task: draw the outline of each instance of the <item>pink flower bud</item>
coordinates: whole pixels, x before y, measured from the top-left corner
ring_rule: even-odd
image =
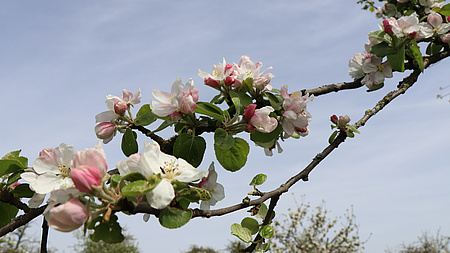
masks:
[[[127,111],[128,107],[127,104],[121,101],[117,101],[114,105],[114,111],[115,113],[121,115],[119,114],[123,114]]]
[[[338,120],[338,117],[336,115],[332,115],[330,118],[331,122],[335,124],[337,124]]]
[[[345,127],[350,121],[350,117],[347,115],[343,116],[339,116],[338,125],[342,127]]]
[[[392,30],[393,26],[391,22],[393,21],[389,19],[384,19],[386,20],[383,20],[384,31],[388,34],[393,34],[393,31]]]
[[[88,165],[82,165],[76,168],[75,168],[70,171],[70,176],[75,186],[79,191],[87,193],[91,193],[92,191],[92,187],[95,186],[100,186],[102,178],[102,176],[99,170],[98,169]]]
[[[109,122],[101,122],[95,126],[95,133],[98,139],[109,139],[113,137],[115,133],[115,126],[113,123]]]
[[[83,204],[78,199],[74,198],[64,204],[51,208],[49,217],[48,222],[49,227],[62,232],[70,232],[80,227],[85,222],[89,215],[89,214]]]
[[[246,108],[243,115],[245,121],[249,121],[251,119],[255,112],[256,108],[257,105],[255,104],[249,104]]]
[[[226,77],[225,82],[224,82],[226,86],[232,86],[236,81],[237,80],[233,77],[231,76],[227,76],[229,77]]]
[[[445,34],[445,35],[441,37],[441,41],[445,43],[449,43],[450,41],[450,33],[449,33]]]
[[[214,88],[220,86],[220,83],[216,80],[210,77],[204,79],[205,84],[209,86]]]
[[[447,16],[446,18],[447,22],[449,22],[450,24],[450,16]]]

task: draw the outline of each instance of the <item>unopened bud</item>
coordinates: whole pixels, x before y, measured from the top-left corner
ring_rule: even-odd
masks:
[[[209,86],[214,88],[220,86],[220,83],[216,80],[210,77],[204,79],[205,84]]]
[[[343,116],[340,116],[338,121],[338,125],[342,127],[345,127],[350,121],[350,117],[347,115]]]
[[[74,198],[64,204],[54,207],[50,211],[48,222],[49,227],[62,232],[70,232],[82,226],[86,220],[88,218],[89,214],[83,204],[78,199]]]
[[[335,124],[337,124],[338,118],[336,115],[332,115],[330,118],[330,121]]]
[[[121,115],[119,114],[123,114],[127,111],[128,107],[127,104],[121,101],[117,101],[114,105],[114,111],[115,113]]]
[[[113,123],[109,122],[101,122],[95,126],[95,132],[96,136],[100,139],[104,139],[104,140],[112,138],[115,133],[115,126]]]
[[[92,191],[92,187],[99,186],[100,186],[102,178],[102,176],[100,172],[97,168],[87,165],[82,165],[76,168],[75,168],[70,171],[70,176],[75,186],[79,191],[87,193],[91,193]]]

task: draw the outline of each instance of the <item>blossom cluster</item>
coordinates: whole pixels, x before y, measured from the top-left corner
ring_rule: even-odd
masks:
[[[198,71],[199,76],[204,79],[205,84],[214,88],[222,86],[236,87],[240,87],[243,85],[243,81],[248,78],[252,78],[252,83],[255,88],[261,90],[265,89],[270,91],[273,88],[270,84],[271,79],[275,76],[271,73],[263,74],[268,70],[273,68],[270,67],[262,72],[261,71],[263,65],[260,61],[255,63],[247,56],[245,55],[240,58],[239,64],[234,63],[229,65],[224,58],[223,62],[213,66],[212,74],[199,70]]]
[[[31,207],[38,207],[44,200],[46,195],[50,194],[48,205],[44,213],[50,227],[58,231],[69,232],[78,228],[88,221],[97,217],[111,206],[118,205],[122,198],[119,189],[112,187],[106,188],[105,183],[111,178],[107,172],[107,160],[102,146],[99,141],[94,148],[74,152],[73,146],[62,144],[56,148],[47,148],[43,150],[33,164],[32,168],[21,174],[21,178],[30,183],[30,188],[36,193],[29,203]],[[191,183],[198,181],[198,187],[211,192],[211,198],[202,202],[200,208],[207,209],[224,198],[224,187],[217,183],[217,174],[212,163],[208,171],[198,170],[184,160],[161,152],[159,146],[156,142],[151,143],[146,141],[142,154],[135,154],[117,164],[121,177],[133,172],[137,172],[148,178],[156,174],[162,178],[155,188],[139,199],[148,203],[152,208],[163,209],[169,205],[176,196],[174,188],[172,184],[176,182]],[[84,197],[97,197],[100,203],[87,204],[91,201]]]
[[[395,66],[389,61],[389,57],[402,65],[405,60],[405,54],[403,50],[415,50],[410,47],[417,47],[417,52],[420,53],[416,44],[419,42],[430,42],[439,45],[450,42],[450,18],[434,11],[444,6],[442,2],[427,0],[420,0],[419,5],[425,11],[419,14],[415,12],[406,14],[402,13],[408,9],[405,7],[409,2],[408,0],[398,1],[398,6],[389,3],[377,12],[385,14],[388,18],[384,19],[381,26],[381,31],[373,32],[369,34],[369,43],[366,44],[364,53],[357,53],[349,62],[349,75],[355,79],[362,78],[361,83],[366,85],[371,91],[382,87],[385,79],[392,77],[392,70],[405,71],[402,67]],[[383,56],[387,56],[388,61],[383,62]],[[400,9],[400,4],[407,9]]]

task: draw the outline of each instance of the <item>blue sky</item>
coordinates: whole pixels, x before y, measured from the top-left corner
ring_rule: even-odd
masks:
[[[74,145],[76,150],[93,147],[97,140],[94,133],[94,115],[105,110],[105,94],[119,95],[124,88],[134,92],[140,87],[144,104],[152,99],[151,91],[156,88],[168,91],[175,78],[180,77],[185,81],[192,77],[203,101],[208,101],[215,95],[213,90],[203,85],[196,70],[208,71],[224,57],[231,62],[238,62],[241,55],[248,55],[255,61],[274,67],[272,84],[276,89],[287,83],[290,91],[313,88],[327,84],[350,81],[347,64],[353,54],[363,52],[369,31],[378,30],[378,23],[373,14],[361,10],[355,1],[219,1],[115,1],[86,2],[36,1],[4,2],[0,11],[2,56],[0,60],[0,106],[3,110],[0,154],[19,149],[32,162],[43,148],[57,146],[62,142]],[[450,221],[448,215],[450,208],[448,179],[450,175],[448,161],[449,125],[449,102],[436,99],[440,86],[448,85],[448,78],[443,75],[449,68],[448,62],[444,61],[429,68],[413,88],[368,122],[357,137],[346,141],[310,175],[309,183],[300,182],[281,198],[276,213],[286,213],[288,208],[295,208],[294,197],[319,205],[324,199],[332,217],[342,215],[353,206],[362,239],[371,236],[366,245],[366,252],[378,252],[405,242],[411,242],[424,231],[435,232],[440,227],[442,234],[450,235]],[[313,117],[310,136],[297,140],[288,140],[282,144],[285,152],[266,158],[263,151],[252,144],[247,166],[237,173],[230,173],[217,166],[220,181],[225,187],[227,197],[216,206],[225,207],[239,202],[251,188],[247,185],[254,175],[261,172],[270,177],[260,190],[265,191],[275,188],[309,163],[312,158],[326,146],[328,137],[331,133],[329,119],[332,114],[349,115],[355,122],[386,93],[395,88],[402,76],[396,73],[394,78],[387,80],[385,88],[368,94],[364,88],[319,96],[307,106]],[[120,215],[119,220],[138,240],[143,252],[179,252],[194,244],[223,248],[232,238],[229,227],[248,215],[244,210],[227,216],[193,220],[179,230],[162,229],[155,218],[144,224],[141,215],[133,217]],[[72,234],[50,231],[50,245],[64,252],[73,251],[67,246],[75,243]],[[120,151],[120,138],[104,146],[110,169],[124,157]],[[199,168],[206,169],[214,159],[212,144],[208,143],[205,161]],[[39,233],[40,224],[35,223],[35,232]],[[171,137],[171,132],[163,132],[164,137]]]

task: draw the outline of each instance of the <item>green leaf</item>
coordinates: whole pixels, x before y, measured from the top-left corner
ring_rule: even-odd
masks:
[[[111,187],[116,188],[118,185],[122,177],[123,176],[119,175],[115,174],[117,175],[112,175],[111,180],[110,178]]]
[[[217,103],[222,96],[222,94],[219,94],[215,96],[214,95],[213,99],[211,99],[210,103],[214,104],[218,104]]]
[[[263,203],[262,203],[259,209],[257,214],[254,216],[258,218],[264,219],[267,214],[268,210],[266,205]]]
[[[275,141],[278,137],[282,130],[282,125],[278,124],[277,128],[273,131],[269,133],[262,133],[258,131],[254,131],[256,132],[250,134],[250,139],[258,145],[263,147],[266,148],[270,148],[274,145]]]
[[[273,94],[269,92],[264,92],[264,93],[268,98],[271,105],[277,112],[279,110],[283,107],[280,104],[280,102],[278,98]]]
[[[9,174],[15,172],[20,172],[20,173],[25,169],[27,168],[28,159],[26,157],[20,156],[19,155],[21,151],[22,150],[16,150],[18,151],[13,151],[8,153],[1,158],[0,161],[0,177],[4,175]]]
[[[334,131],[329,138],[328,143],[329,141],[329,144],[333,143],[333,142],[335,139],[338,133],[338,131]]]
[[[29,184],[19,184],[10,192],[13,193],[14,197],[19,198],[30,198],[34,195],[34,191],[29,188]]]
[[[445,5],[440,9],[439,13],[445,16],[450,16],[450,3]]]
[[[254,186],[258,185],[262,185],[267,179],[267,175],[263,174],[259,174],[255,176],[252,180],[249,185],[251,186],[254,185]]]
[[[354,125],[347,125],[347,128],[353,132],[360,134],[360,133]]]
[[[346,132],[347,137],[352,138],[355,136],[353,132],[349,131]]]
[[[242,84],[243,89],[247,91],[248,92],[252,92],[253,90],[253,78],[249,77],[243,81]]]
[[[129,128],[127,128],[122,138],[122,142],[121,146],[122,150],[125,155],[125,156],[129,157],[129,156],[138,152],[138,144],[136,140],[137,136],[137,134]]]
[[[157,184],[153,184],[151,185],[145,180],[139,180],[130,183],[124,186],[121,190],[121,196],[128,197],[132,197],[137,196],[144,195],[154,189],[157,185]],[[154,174],[157,175],[161,175],[159,174]],[[159,183],[161,181],[159,180],[158,184]]]
[[[258,242],[255,248],[255,251],[259,253],[260,252],[267,252],[270,248],[270,241],[269,241],[266,243]]]
[[[394,54],[397,52],[397,49],[392,48],[387,42],[381,42],[381,43],[374,45],[370,50],[370,52],[378,56],[379,57],[383,57],[387,55]]]
[[[249,151],[249,147],[248,143],[244,140],[240,138],[234,138],[235,142],[232,148],[226,150],[221,148],[217,145],[214,145],[215,154],[218,161],[226,170],[234,172],[239,170],[245,165]]]
[[[6,175],[17,171],[22,171],[25,169],[19,161],[15,160],[0,160],[0,176]]]
[[[169,207],[166,207],[166,208],[162,210],[159,216],[159,221],[162,226],[171,229],[178,228],[184,225],[189,222],[192,217],[192,210],[188,209],[189,210],[182,210]]]
[[[18,212],[18,208],[9,204],[10,203],[5,203],[0,201],[0,227],[3,227],[10,223],[13,218],[15,217]]]
[[[150,124],[154,122],[156,119],[155,115],[152,112],[150,108],[149,104],[144,104],[139,110],[136,116],[136,119],[134,124],[137,126],[145,126]]]
[[[402,47],[398,49],[398,51],[394,54],[387,55],[388,61],[391,66],[393,69],[394,70],[401,72],[404,72],[405,68],[404,66],[405,56],[405,48],[403,45]]]
[[[112,214],[108,222],[103,222],[103,218],[104,217],[100,216],[96,218],[89,224],[88,229],[94,229],[94,233],[91,234],[90,237],[93,241],[97,242],[101,240],[107,243],[121,243],[125,238],[122,233],[122,229],[120,225],[117,221],[118,219],[116,215]]]
[[[203,114],[214,118],[220,121],[223,121],[224,119],[223,114],[222,116],[223,112],[220,108],[213,104],[205,102],[197,102],[195,110],[196,113]]]
[[[246,243],[248,243],[252,241],[251,231],[247,228],[241,226],[240,224],[235,223],[231,225],[231,234],[236,236],[241,240]]]
[[[270,225],[266,225],[262,227],[259,233],[263,238],[269,239],[273,236],[274,232],[271,226]]]
[[[215,130],[214,137],[214,144],[225,150],[227,150],[233,147],[235,142],[235,139],[222,128],[218,128]]]
[[[443,46],[444,45],[438,44],[434,43],[436,42],[432,42],[430,43],[429,43],[426,50],[426,54],[428,55],[432,55],[437,54],[442,50]]]
[[[193,136],[184,132],[183,134],[179,135],[173,146],[173,155],[178,158],[182,158],[192,165],[192,166],[197,167],[201,164],[206,148],[206,143],[204,139],[200,136]]]
[[[211,194],[208,190],[200,188],[194,187],[190,187],[177,193],[178,196],[186,199],[190,201],[188,202],[194,202],[198,203],[200,200],[205,201],[211,199]]]
[[[389,43],[393,40],[392,39],[388,34],[381,30],[377,30],[379,31],[375,31],[368,34],[369,37],[371,37],[379,39],[385,42]]]
[[[235,106],[235,108],[241,108],[241,103],[240,98],[237,94],[236,92],[232,91],[230,91],[229,94],[233,103]]]
[[[424,64],[422,55],[416,41],[414,40],[411,41],[411,46],[410,46],[408,51],[410,56],[411,56],[414,58],[418,65],[422,73],[424,69]]]
[[[245,217],[241,222],[241,226],[249,229],[252,235],[257,233],[259,230],[259,226],[258,221],[252,218],[248,217]]]

